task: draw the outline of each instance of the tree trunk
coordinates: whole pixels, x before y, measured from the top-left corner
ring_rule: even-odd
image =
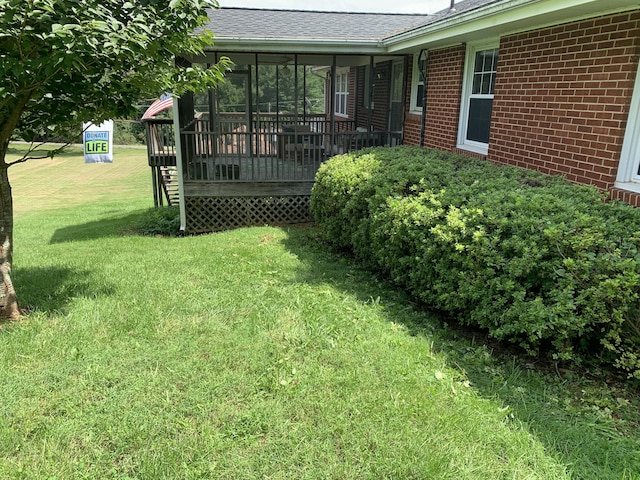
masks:
[[[13,253],[13,207],[11,187],[8,175],[8,166],[5,160],[9,142],[5,141],[0,144],[0,277],[2,281],[2,291],[0,291],[0,304],[2,307],[0,311],[0,316],[5,318],[14,319],[18,319],[20,315],[17,295],[14,288],[11,276]]]

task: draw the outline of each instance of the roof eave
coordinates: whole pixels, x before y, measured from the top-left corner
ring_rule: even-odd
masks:
[[[382,41],[374,41],[347,39],[323,39],[281,38],[252,38],[230,37],[215,37],[213,46],[205,48],[205,52],[223,51],[228,50],[240,52],[273,53],[303,53],[383,55],[387,51]]]
[[[556,24],[561,17],[562,22],[638,8],[640,4],[639,0],[608,0],[603,4],[602,0],[534,0],[510,0],[489,5],[453,16],[388,38],[383,42],[389,54],[413,51],[419,48],[434,48],[517,32]]]

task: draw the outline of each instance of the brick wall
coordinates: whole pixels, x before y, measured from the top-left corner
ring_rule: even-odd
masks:
[[[448,151],[452,151],[456,148],[464,65],[466,46],[459,45],[439,50],[429,51],[427,71],[425,131],[424,146]],[[411,98],[411,91],[410,82],[413,77],[413,62],[410,61],[408,71],[409,86],[406,93],[406,103],[407,107],[404,130],[404,143],[408,145],[420,145],[420,129],[421,115],[410,112]]]
[[[465,54],[466,48],[463,44],[452,47],[429,52],[427,71],[425,146],[447,150],[455,149],[457,138]]]
[[[348,88],[347,111],[347,115],[348,119],[355,119],[356,101],[356,97],[355,93],[356,89],[356,78],[355,69],[350,68],[348,74]],[[340,117],[340,119],[345,119],[344,117]]]
[[[375,130],[380,131],[387,131],[388,127],[390,102],[390,92],[391,70],[391,61],[376,64],[375,73],[374,102],[374,106],[372,114],[372,123]]]
[[[403,143],[406,145],[420,145],[420,129],[421,115],[417,115],[410,112],[411,104],[411,84],[413,77],[413,58],[409,57],[407,61],[408,65],[407,72],[407,87],[405,93],[405,118],[403,130]]]
[[[356,126],[363,127],[368,127],[369,115],[373,129],[377,131],[386,131],[388,128],[388,117],[390,85],[390,78],[391,62],[382,62],[375,65],[374,73],[373,100],[373,109],[363,106],[364,92],[365,89],[364,84],[371,79],[365,78],[365,67],[360,67],[352,69],[353,74],[357,75],[356,106]]]
[[[495,90],[488,158],[493,161],[538,170],[544,173],[565,175],[571,181],[590,184],[607,191],[611,190],[615,179],[637,66],[640,40],[640,11],[611,15],[503,37],[500,42],[498,71]]]
[[[355,79],[356,83],[355,98],[356,103],[355,108],[355,115],[356,123],[366,123],[369,115],[369,107],[364,106],[365,102],[365,84],[370,82],[370,80],[366,74],[366,68],[363,66],[351,69],[352,74],[356,76]]]
[[[610,193],[610,198],[624,202],[628,204],[636,207],[640,207],[640,194],[626,190],[624,190],[617,188],[613,188]]]

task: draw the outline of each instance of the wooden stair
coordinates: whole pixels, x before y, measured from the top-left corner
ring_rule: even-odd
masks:
[[[169,206],[177,206],[180,200],[177,169],[173,166],[160,166],[161,182],[165,197]]]

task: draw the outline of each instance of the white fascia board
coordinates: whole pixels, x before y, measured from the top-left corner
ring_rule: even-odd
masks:
[[[511,0],[470,11],[388,38],[384,43],[389,53],[407,52],[426,46],[440,47],[469,41],[488,36],[499,36],[518,32],[601,15],[640,8],[640,0]]]
[[[229,50],[249,52],[278,53],[278,52],[295,53],[347,54],[383,55],[388,51],[381,41],[375,41],[344,39],[325,39],[319,40],[303,38],[296,39],[292,38],[281,39],[267,38],[247,38],[215,37],[214,42],[214,47],[204,51],[223,50]]]

